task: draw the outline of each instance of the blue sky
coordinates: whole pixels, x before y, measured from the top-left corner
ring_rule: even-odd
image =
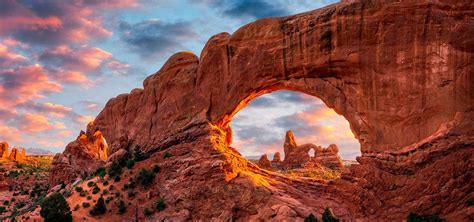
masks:
[[[0,2],[0,140],[5,140],[11,144],[29,148],[44,148],[56,152],[62,151],[67,143],[75,139],[78,134],[100,111],[110,98],[142,86],[143,79],[158,70],[169,56],[179,51],[191,51],[198,55],[209,38],[217,33],[224,32],[232,33],[241,26],[263,17],[291,15],[319,8],[335,2],[331,1],[289,0],[177,0],[151,0],[147,1],[133,0],[71,0],[59,1],[7,0]],[[276,93],[273,100],[277,103],[285,102],[284,93]],[[235,132],[242,131],[240,127],[249,126],[248,122],[234,124]],[[276,111],[278,117],[295,114]],[[252,103],[241,116],[255,108]],[[244,154],[253,154],[255,149],[250,147]],[[245,137],[237,134],[235,140]],[[315,110],[305,106],[304,110]]]

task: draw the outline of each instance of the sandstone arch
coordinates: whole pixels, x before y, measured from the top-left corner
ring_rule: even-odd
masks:
[[[100,130],[108,142],[110,155],[122,148],[129,148],[138,145],[146,151],[155,152],[169,149],[189,155],[186,164],[172,165],[177,173],[188,169],[185,165],[196,165],[200,174],[182,176],[179,185],[173,184],[170,189],[193,188],[185,194],[174,194],[189,204],[199,200],[205,202],[194,210],[196,218],[215,218],[225,220],[235,217],[245,220],[266,218],[274,209],[289,208],[299,217],[316,209],[320,212],[326,207],[332,207],[340,218],[401,219],[410,211],[440,214],[452,219],[466,219],[468,214],[469,190],[473,185],[469,174],[472,170],[473,137],[474,71],[472,34],[474,30],[472,18],[473,5],[468,1],[439,1],[390,2],[374,1],[351,1],[335,4],[322,9],[287,17],[264,19],[248,24],[232,34],[222,33],[210,38],[199,57],[186,52],[174,54],[159,71],[145,80],[143,89],[135,89],[110,100],[87,130],[88,137]],[[353,167],[339,179],[331,182],[297,181],[272,175],[249,164],[228,146],[231,138],[231,131],[228,124],[233,115],[254,97],[279,89],[295,90],[319,97],[329,106],[348,120],[355,135],[361,144],[362,157],[358,159],[360,165]],[[241,204],[248,213],[235,214],[232,204]],[[286,190],[284,198],[272,194],[273,190]],[[212,190],[212,195],[199,195],[203,189]],[[205,175],[212,179],[204,182],[197,175]],[[261,200],[257,204],[248,200]]]

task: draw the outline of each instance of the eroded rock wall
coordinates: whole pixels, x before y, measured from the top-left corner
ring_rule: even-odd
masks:
[[[203,158],[200,170],[201,179],[187,180],[197,174],[184,174],[177,177],[173,187],[177,192],[180,182],[202,181],[206,183],[193,184],[193,190],[183,195],[171,192],[181,202],[175,206],[193,212],[188,219],[269,219],[276,213],[280,219],[302,218],[308,212],[321,213],[325,207],[331,207],[340,218],[401,220],[409,211],[439,215],[457,221],[473,219],[470,191],[472,187],[473,157],[474,78],[473,3],[469,1],[347,1],[320,9],[288,17],[263,19],[244,26],[231,35],[227,33],[217,34],[208,41],[199,58],[188,52],[178,53],[171,57],[159,71],[145,80],[143,89],[136,89],[110,100],[92,124],[88,125],[87,136],[92,137],[99,129],[110,146],[110,155],[120,149],[128,150],[136,145],[151,153],[162,150],[172,150],[192,144],[189,148],[199,157],[214,158],[216,163]],[[270,175],[244,160],[231,148],[232,134],[229,123],[234,114],[259,95],[281,89],[295,90],[319,97],[329,106],[348,120],[354,134],[361,144],[362,157],[358,159],[360,165],[352,168],[339,179],[329,182],[300,180],[296,181],[277,175]],[[238,195],[219,195],[228,192],[245,192],[250,201],[254,191],[260,191],[258,198],[264,202],[245,201]],[[213,204],[231,203],[240,200],[239,214],[226,208],[212,208]],[[67,148],[62,156],[73,157],[73,150]],[[200,201],[210,201],[196,209],[190,209]],[[66,158],[65,167],[70,166],[74,160]],[[185,166],[186,158],[175,166]],[[218,143],[207,142],[218,137]],[[61,163],[63,158],[57,158],[54,163]],[[256,214],[254,209],[265,209]]]

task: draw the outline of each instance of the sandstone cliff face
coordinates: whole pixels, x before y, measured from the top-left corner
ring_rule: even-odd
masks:
[[[93,173],[97,168],[104,165],[107,158],[107,145],[100,131],[95,132],[92,137],[88,137],[82,130],[76,140],[68,144],[64,152],[55,156],[50,171],[50,187],[62,183],[68,183],[73,182],[76,178]]]
[[[0,142],[0,159],[5,159],[9,158],[9,144],[6,142]]]
[[[176,163],[167,165],[174,170],[171,181],[163,180],[162,191],[168,194],[170,200],[176,200],[175,209],[194,213],[174,217],[179,219],[269,220],[275,215],[291,220],[305,216],[311,212],[320,214],[325,207],[331,207],[336,215],[341,218],[400,220],[410,211],[426,214],[438,214],[451,220],[472,220],[472,199],[469,195],[473,182],[470,178],[473,171],[474,125],[474,52],[472,11],[474,7],[469,1],[440,1],[403,1],[399,2],[351,1],[336,4],[317,10],[288,17],[264,19],[248,24],[232,34],[223,33],[213,36],[204,47],[200,57],[184,52],[173,55],[159,71],[145,79],[142,89],[135,89],[110,100],[92,124],[88,125],[87,136],[92,137],[99,129],[110,146],[110,153],[138,145],[151,153],[163,150],[181,151],[183,158],[176,156]],[[233,136],[229,124],[234,114],[259,95],[281,89],[300,91],[320,98],[329,106],[348,120],[354,134],[361,144],[362,157],[358,159],[360,165],[354,166],[339,179],[328,182],[301,179],[297,181],[263,171],[248,162],[229,146]],[[73,151],[69,148],[61,155],[72,157]],[[66,158],[65,166],[70,166],[73,159]],[[193,187],[186,193],[183,187]]]

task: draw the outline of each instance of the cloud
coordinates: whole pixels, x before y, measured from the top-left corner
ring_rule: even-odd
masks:
[[[149,20],[145,20],[135,24],[131,24],[127,22],[122,21],[119,26],[121,40],[126,43],[131,50],[137,53],[144,58],[153,58],[153,55],[162,55],[166,53],[173,53],[177,51],[184,50],[183,42],[196,37],[196,35],[192,29],[191,23],[185,22],[166,23],[155,19],[151,19]]]
[[[86,109],[93,112],[97,112],[101,110],[103,108],[103,104],[96,102],[88,100],[83,100],[85,101],[81,101],[78,103]]]
[[[198,1],[189,1],[192,2],[198,2],[212,7],[216,9],[223,15],[234,18],[251,19],[255,19],[267,17],[283,16],[291,14],[291,12],[288,8],[286,3],[282,4],[281,2],[265,0],[239,0],[235,1],[225,0],[224,1],[218,0],[202,0]]]
[[[12,52],[7,45],[0,43],[0,66],[5,67],[6,67],[15,63],[16,63],[28,60],[27,58],[19,54]]]
[[[23,116],[20,120],[20,124],[19,128],[22,132],[31,133],[36,133],[43,132],[47,130],[53,129],[54,127],[53,125],[49,123],[48,119],[44,116],[39,114],[34,114],[28,113]]]
[[[59,104],[54,104],[49,102],[43,103],[36,103],[32,102],[19,106],[22,108],[39,113],[50,115],[61,118],[63,118],[68,115],[69,115],[73,112],[72,108]]]
[[[5,125],[0,124],[0,141],[4,141],[11,142],[9,141],[16,142],[20,142],[24,139],[22,139],[22,135],[18,129],[14,127],[10,127]]]
[[[43,67],[38,64],[33,64],[35,65],[21,66],[17,68],[0,71],[0,107],[13,107],[38,98],[42,98],[46,95],[53,93],[61,92],[63,88],[56,82],[50,80],[46,71]]]

